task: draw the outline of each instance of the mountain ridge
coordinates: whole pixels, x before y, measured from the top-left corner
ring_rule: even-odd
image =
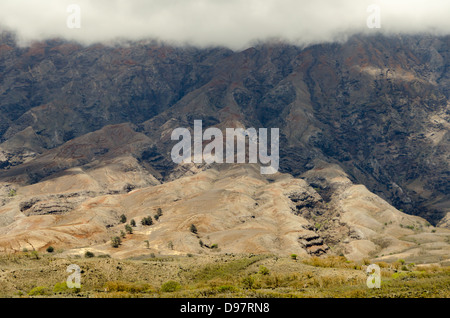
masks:
[[[341,177],[352,190],[338,190],[351,196],[352,191],[372,200],[387,202],[387,210],[411,220],[418,216],[444,231],[430,239],[440,245],[448,224],[449,206],[449,51],[450,37],[416,36],[354,36],[344,43],[319,44],[303,48],[284,43],[263,44],[237,53],[223,47],[205,49],[172,47],[155,43],[135,43],[129,47],[96,45],[86,47],[60,40],[39,41],[28,47],[18,47],[10,35],[3,33],[0,38],[0,139],[0,182],[3,188],[1,211],[6,227],[13,218],[23,221],[31,216],[48,225],[92,201],[105,196],[121,197],[136,190],[162,186],[223,169],[212,165],[175,165],[170,158],[170,150],[175,143],[169,137],[174,128],[183,127],[192,129],[194,120],[203,120],[204,127],[233,128],[280,128],[280,173],[307,182],[322,199],[313,201],[317,211],[325,214],[328,219],[338,218],[337,224],[322,236],[306,235],[302,244],[294,239],[298,254],[313,248],[319,253],[329,251],[325,246],[339,245],[344,229],[339,224],[345,215],[345,224],[355,222],[351,206],[365,215],[377,208],[361,208],[362,203],[343,203],[328,175],[321,176],[317,169],[324,169],[334,175],[336,171],[325,167],[339,167]],[[357,239],[345,244],[356,244],[348,254],[357,257],[365,256],[388,243],[373,243],[380,238],[362,231],[367,240]],[[323,205],[332,202],[344,215],[336,216]],[[103,224],[92,229],[103,240],[107,239]],[[389,245],[399,244],[405,248],[413,246],[396,237]],[[311,211],[307,211],[304,223],[314,227]],[[14,232],[3,232],[2,246]],[[425,221],[409,222],[405,227],[420,223],[425,230]],[[313,242],[322,240],[324,247],[308,243],[308,238]],[[179,251],[193,251],[194,244]],[[16,190],[18,197],[10,196],[9,190]],[[295,208],[289,212],[294,216],[299,213]]]

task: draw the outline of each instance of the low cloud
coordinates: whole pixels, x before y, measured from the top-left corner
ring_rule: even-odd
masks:
[[[125,39],[130,40],[155,39],[172,43],[205,46],[219,45],[242,50],[257,41],[279,39],[302,45],[328,41],[342,40],[356,33],[371,33],[380,32],[385,34],[402,33],[412,34],[425,32],[440,35],[450,34],[450,1],[446,0],[312,0],[109,0],[0,0],[0,26],[4,29],[14,31],[23,43],[31,41],[59,37],[87,44]],[[370,29],[367,25],[367,20],[374,12],[366,12],[370,4],[376,4],[380,9],[380,29]],[[73,12],[66,12],[70,4],[78,5],[80,9],[80,28],[68,28],[67,21]]]

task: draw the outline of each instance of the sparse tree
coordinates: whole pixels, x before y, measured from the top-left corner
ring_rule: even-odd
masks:
[[[128,224],[126,224],[125,227],[126,232],[129,234],[133,234],[133,230],[131,226]]]
[[[120,237],[116,236],[117,237],[113,237],[111,240],[111,246],[115,248],[118,248],[120,246],[121,242],[121,241]]]
[[[141,224],[147,226],[153,225],[153,221],[151,217],[152,216],[147,216],[149,217],[145,217],[141,220]]]
[[[133,218],[130,222],[130,224],[132,227],[136,227],[136,223],[134,219]]]
[[[95,256],[93,252],[87,251],[86,251],[84,255],[85,258],[93,258]]]
[[[145,240],[147,250],[149,247],[149,241],[147,240]]]
[[[191,224],[190,229],[191,232],[195,234],[197,234],[197,229],[195,225],[193,224]]]
[[[122,223],[126,223],[127,221],[127,219],[125,215],[123,213],[120,217],[120,222]]]
[[[45,250],[49,253],[53,253],[54,249],[52,246],[50,246]]]
[[[161,208],[158,208],[156,214],[155,213],[154,217],[157,222],[162,215],[163,215],[162,210]]]
[[[169,241],[168,246],[169,249],[173,250],[174,246],[172,241]]]
[[[120,232],[120,236],[121,238],[125,238],[126,237],[126,233],[122,230]]]

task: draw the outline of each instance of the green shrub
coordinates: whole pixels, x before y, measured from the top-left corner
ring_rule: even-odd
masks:
[[[10,189],[10,190],[8,194],[9,197],[13,197],[17,195],[17,193],[15,189]]]
[[[120,246],[121,242],[121,241],[120,237],[116,236],[117,237],[113,237],[111,240],[111,246],[115,248],[118,248]]]
[[[248,289],[252,289],[254,287],[255,283],[255,278],[253,276],[249,275],[243,278],[242,277],[241,283],[243,287],[243,288]]]
[[[164,283],[161,287],[161,292],[174,292],[180,289],[181,289],[181,285],[178,282],[174,281],[171,280]]]
[[[54,248],[51,246],[50,246],[45,250],[49,253],[53,253],[54,252]]]
[[[133,218],[130,222],[130,224],[132,227],[136,227],[136,223],[134,219]]]
[[[43,286],[37,286],[28,292],[28,295],[31,296],[37,296],[48,295],[49,293],[48,288]]]
[[[127,221],[127,219],[125,215],[123,213],[120,217],[120,222],[122,223],[126,223]]]
[[[127,224],[125,227],[126,232],[129,234],[133,234],[133,230],[131,226]]]
[[[95,256],[93,252],[89,251],[86,251],[84,255],[85,258],[93,258]]]
[[[39,251],[34,250],[32,252],[31,250],[30,256],[33,258],[38,260],[39,258],[40,260],[40,256],[38,252]]]
[[[296,260],[297,258],[297,254],[292,254],[290,255],[291,259]]]
[[[53,292],[57,294],[65,293],[71,290],[68,287],[66,282],[61,282],[63,283],[56,283],[53,288]]]
[[[259,269],[259,273],[263,275],[267,275],[271,272],[270,271],[267,267],[261,265]]]
[[[147,216],[149,217],[145,217],[141,220],[141,224],[145,226],[149,226],[153,225],[153,221],[151,217],[152,216]]]

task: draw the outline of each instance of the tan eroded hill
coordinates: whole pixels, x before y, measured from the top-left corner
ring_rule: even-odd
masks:
[[[51,245],[67,254],[81,254],[88,250],[98,254],[108,254],[122,259],[143,254],[260,253],[288,254],[294,253],[300,256],[330,254],[343,254],[351,259],[374,258],[389,260],[402,258],[417,262],[447,262],[450,258],[449,230],[432,226],[422,218],[406,214],[396,209],[361,185],[354,185],[339,166],[317,163],[315,168],[304,174],[302,179],[279,173],[268,177],[261,175],[257,165],[225,165],[213,167],[190,167],[191,174],[167,183],[144,187],[127,192],[101,192],[102,184],[97,180],[124,180],[133,175],[133,171],[118,173],[103,166],[87,173],[70,167],[62,176],[17,189],[17,196],[10,198],[0,209],[0,248],[5,251],[19,251],[25,248],[42,250]],[[132,234],[127,234],[118,248],[111,247],[110,238],[118,235],[125,225],[119,221],[120,214],[125,214],[128,222],[133,218],[137,224]],[[146,227],[140,223],[141,219],[151,215],[154,224]],[[158,208],[162,210],[162,215],[157,222],[154,217]],[[197,234],[190,232],[191,223],[197,228]],[[73,171],[75,177],[67,179],[67,171]]]

